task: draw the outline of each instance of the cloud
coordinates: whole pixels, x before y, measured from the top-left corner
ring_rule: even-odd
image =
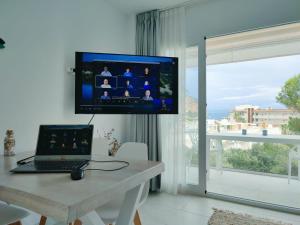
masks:
[[[236,87],[228,90],[238,91],[242,91],[246,90],[247,93],[251,92],[251,94],[240,93],[242,94],[233,93],[233,95],[222,97],[215,100],[218,101],[236,101],[246,99],[254,99],[259,97],[266,98],[270,98],[275,99],[280,90],[280,87],[274,87],[259,85],[255,86],[243,87]],[[250,92],[249,89],[252,89]]]
[[[223,100],[222,101],[226,100],[224,101],[231,100],[237,100],[246,99],[253,98],[261,96],[263,96],[261,93],[259,94],[244,95],[240,96],[231,96],[223,97],[218,99],[219,101]]]
[[[233,91],[248,90],[259,89],[266,88],[266,86],[260,85],[257,85],[253,86],[248,86],[232,87],[224,87],[220,89],[225,91],[229,90]]]

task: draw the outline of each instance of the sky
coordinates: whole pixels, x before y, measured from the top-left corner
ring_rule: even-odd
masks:
[[[295,55],[293,56],[289,56],[272,58],[249,61],[215,65],[209,65],[207,68],[207,96],[208,112],[219,111],[231,111],[235,106],[245,104],[257,105],[262,108],[270,107],[275,108],[285,108],[284,106],[276,102],[276,97],[284,83],[290,78],[300,73],[300,55]],[[197,98],[198,92],[198,81],[197,68],[188,68],[187,71],[186,85],[189,95]]]

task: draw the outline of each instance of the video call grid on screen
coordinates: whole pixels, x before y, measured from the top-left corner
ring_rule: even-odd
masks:
[[[92,138],[93,134],[93,125],[80,125],[76,126],[74,125],[70,126],[62,125],[40,125],[39,136],[37,146],[37,155],[89,155],[91,151]]]
[[[143,98],[145,94],[146,90],[149,90],[152,98],[158,98],[159,86],[159,82],[157,77],[148,75],[148,77],[143,76],[125,77],[121,75],[117,76],[113,76],[107,77],[108,76],[95,75],[95,95],[96,99],[101,99],[101,96],[104,96],[104,91],[106,91],[109,97],[113,99],[123,97],[128,97]],[[110,63],[103,62],[103,68]],[[146,65],[148,69],[150,72],[149,68],[153,68],[153,66]],[[156,74],[159,73],[158,68],[153,70],[153,72],[157,70]],[[157,67],[160,65],[156,64],[155,66]],[[126,90],[128,93],[127,95],[125,94]],[[145,65],[141,65],[144,67]]]
[[[151,57],[145,56],[123,55],[95,53],[76,53],[76,113],[126,113],[143,114],[147,113],[154,114],[160,113],[173,114],[177,114],[178,96],[177,84],[178,74],[178,67],[177,58],[163,57]]]

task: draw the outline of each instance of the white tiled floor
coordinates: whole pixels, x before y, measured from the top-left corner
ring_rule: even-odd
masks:
[[[291,180],[290,184],[288,184],[288,179],[283,177],[266,176],[257,174],[253,174],[245,173],[234,171],[225,171],[221,172],[214,169],[210,169],[210,175],[207,184],[207,190],[210,192],[221,194],[253,200],[265,202],[280,205],[297,208],[300,208],[300,180]],[[192,166],[188,171],[188,181],[191,183],[198,183],[198,169]]]
[[[203,198],[196,196],[179,195],[175,196],[163,193],[158,194],[151,194],[146,203],[142,207],[140,211],[143,225],[186,225],[184,224],[193,225],[206,225],[213,211],[212,208],[225,209],[240,213],[246,213],[257,217],[270,219],[278,221],[287,222],[296,225],[300,225],[300,216],[289,214],[242,205],[206,198]]]
[[[202,198],[197,196],[183,195],[171,195],[164,193],[159,193],[155,194],[150,194],[146,202],[140,210],[140,214],[143,225],[206,225],[213,211],[212,208],[224,209],[239,213],[246,213],[258,217],[272,219],[272,220],[286,222],[295,225],[300,225],[300,216],[252,207],[206,198]],[[25,225],[31,225],[36,224],[39,218],[39,215],[35,214],[21,222]],[[50,219],[46,225],[53,225],[53,223]]]
[[[300,208],[300,180],[291,180],[290,184],[288,184],[288,179],[286,178],[249,174],[236,172],[224,171],[221,175],[220,171],[212,170],[211,177],[208,182],[207,190],[211,192],[222,194],[254,200],[275,204],[296,208]]]

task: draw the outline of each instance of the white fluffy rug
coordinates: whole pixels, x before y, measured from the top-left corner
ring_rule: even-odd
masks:
[[[214,213],[213,214],[208,222],[208,225],[292,225],[280,222],[272,221],[267,219],[257,218],[250,215],[244,214],[237,214],[230,211],[224,210],[214,209]]]

